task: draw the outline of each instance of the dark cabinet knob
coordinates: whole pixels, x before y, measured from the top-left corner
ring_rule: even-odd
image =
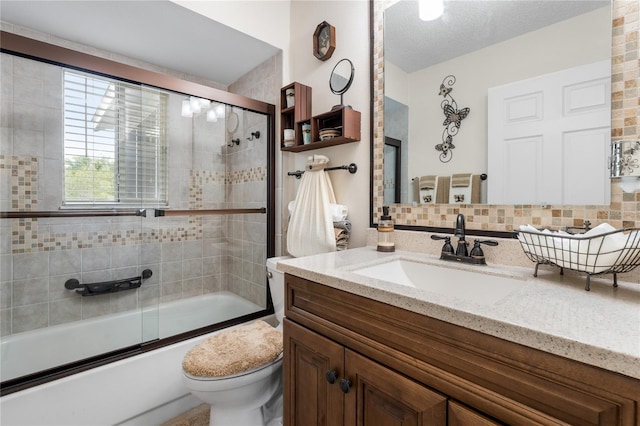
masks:
[[[350,380],[346,379],[341,379],[339,383],[340,388],[345,394],[348,393],[352,384],[352,383]]]
[[[327,371],[325,375],[326,379],[329,384],[334,384],[337,378],[337,372],[334,370],[329,370],[331,371]]]

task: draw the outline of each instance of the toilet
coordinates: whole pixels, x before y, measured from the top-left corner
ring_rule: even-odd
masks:
[[[186,386],[193,395],[210,405],[210,426],[269,426],[281,424],[282,384],[282,351],[274,360],[270,360],[261,365],[252,365],[249,370],[234,372],[227,375],[223,373],[208,376],[208,367],[215,362],[207,360],[207,340],[189,351],[183,360],[183,376]],[[278,325],[274,328],[261,321],[254,322],[217,333],[211,339],[224,339],[229,336],[229,341],[237,341],[238,333],[246,332],[249,337],[258,336],[256,344],[261,348],[266,347],[267,354],[279,334],[274,331],[282,332],[282,323],[284,315],[284,274],[276,269],[277,262],[291,257],[267,258],[266,267],[270,290]],[[241,355],[242,360],[231,360],[230,365],[246,364],[246,357]],[[190,363],[195,356],[200,366],[194,366]],[[215,353],[210,359],[216,359]],[[254,353],[254,349],[247,351]],[[191,374],[197,370],[197,374]]]

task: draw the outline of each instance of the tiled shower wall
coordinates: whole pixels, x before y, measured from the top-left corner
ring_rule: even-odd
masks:
[[[76,218],[0,219],[0,335],[6,335],[222,290],[233,291],[264,307],[266,298],[264,260],[266,256],[266,215],[242,215],[231,220],[231,216],[197,216],[154,218]],[[62,180],[61,71],[58,67],[4,54],[0,57],[2,101],[0,156],[0,209],[4,211],[57,210],[61,204]],[[235,133],[226,132],[224,120],[208,124],[202,116],[191,121],[180,116],[181,95],[171,95],[169,109],[169,202],[171,208],[182,209],[249,207],[266,206],[267,122],[264,116],[239,110],[226,112],[238,116],[239,124]],[[63,287],[67,279],[76,278],[85,283],[137,276],[143,268],[152,269],[153,275],[140,289],[96,297],[81,297]],[[261,131],[262,139],[249,143],[250,132]],[[227,142],[236,137],[242,141],[239,146],[228,147]]]
[[[229,216],[229,232],[227,237],[230,249],[228,265],[235,282],[240,283],[237,287],[242,295],[254,301],[256,297],[263,297],[266,293],[264,288],[255,284],[264,285],[266,274],[264,261],[267,255],[265,242],[267,241],[266,217],[262,215]],[[250,175],[243,177],[243,171],[260,174],[262,180],[266,179],[267,137],[267,130],[264,119],[254,114],[247,117],[244,123],[243,134],[247,136],[241,139],[241,143],[230,150],[227,162],[231,175],[238,179],[230,188],[227,199],[234,207],[266,207],[266,186]],[[282,54],[278,53],[247,73],[228,87],[230,92],[275,105],[279,102],[279,89],[282,85]],[[257,130],[261,131],[261,137],[251,140],[251,133]],[[263,164],[263,168],[256,170],[250,165]]]

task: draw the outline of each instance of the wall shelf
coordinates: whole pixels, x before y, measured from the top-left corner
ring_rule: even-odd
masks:
[[[349,107],[342,106],[331,111],[315,116],[311,118],[311,126],[312,142],[308,144],[297,144],[291,147],[282,147],[282,151],[299,152],[318,149],[342,144],[360,141],[361,135],[361,113]],[[320,130],[329,128],[340,129],[341,135],[330,139],[320,140]],[[302,126],[303,122],[297,122],[295,128],[296,138],[302,131]]]
[[[283,150],[290,150],[284,146],[284,129],[295,129],[294,140],[294,147],[303,144],[302,140],[301,125],[297,123],[310,122],[312,110],[312,88],[296,82],[294,82],[281,88],[280,101],[281,108],[280,113],[280,145]],[[286,92],[293,88],[294,105],[287,108],[287,96]]]

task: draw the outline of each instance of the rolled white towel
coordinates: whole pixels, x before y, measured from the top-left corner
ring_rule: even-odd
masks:
[[[603,223],[598,225],[592,229],[588,231],[583,234],[577,234],[576,236],[592,237],[593,236],[602,234],[615,231],[617,229],[611,225],[607,223]]]
[[[334,222],[339,222],[347,219],[348,213],[348,207],[344,205],[338,204],[330,204],[330,206],[332,217]]]

